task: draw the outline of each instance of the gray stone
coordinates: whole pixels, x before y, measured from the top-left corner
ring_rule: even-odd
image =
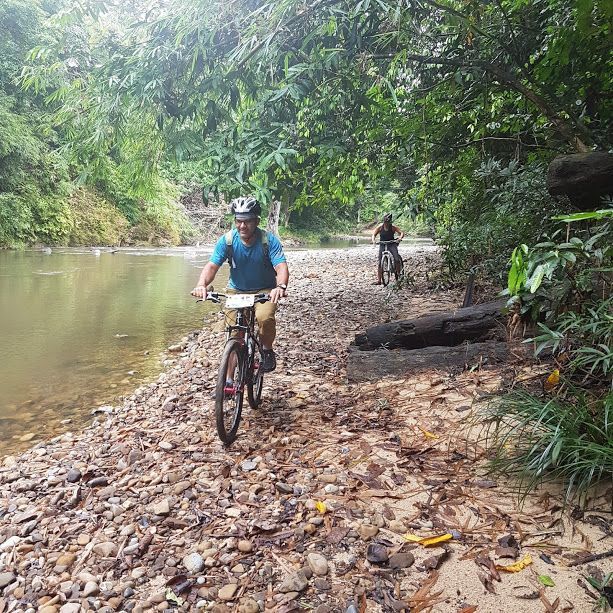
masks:
[[[205,562],[203,557],[198,553],[190,553],[184,557],[182,561],[185,568],[191,573],[198,573],[202,571],[205,566]]]
[[[378,534],[379,528],[375,526],[368,524],[361,524],[357,530],[361,538],[365,540],[372,538]]]
[[[241,464],[241,469],[246,472],[248,472],[256,469],[258,464],[258,463],[252,460],[244,460]]]
[[[88,581],[83,588],[82,595],[83,597],[87,598],[87,597],[96,595],[100,592],[98,585],[95,581]]]
[[[389,567],[392,569],[401,569],[410,567],[414,562],[414,557],[412,553],[407,552],[405,553],[397,553],[389,557]]]
[[[248,553],[252,551],[253,550],[253,546],[251,542],[250,541],[245,539],[242,539],[238,541],[237,547],[240,552],[244,553]]]
[[[259,613],[260,609],[256,601],[250,598],[246,598],[241,600],[238,609],[238,613]]]
[[[70,470],[69,471],[66,476],[66,481],[70,483],[75,483],[79,481],[81,479],[82,475],[79,469],[74,468]]]
[[[93,550],[94,553],[101,557],[111,557],[117,555],[118,549],[117,545],[112,542],[105,542],[94,545]]]
[[[277,482],[275,485],[275,489],[282,494],[292,494],[293,492],[293,486],[286,484],[288,483],[281,482]]]
[[[401,534],[406,533],[407,529],[403,522],[398,520],[391,520],[389,523],[389,530],[396,533]]]
[[[299,571],[292,573],[285,577],[281,584],[278,586],[277,590],[282,593],[300,592],[306,588],[308,584],[308,581],[303,571],[299,569]]]
[[[16,579],[16,575],[14,573],[10,572],[3,572],[5,573],[0,573],[0,589],[2,589],[11,583]]]
[[[170,505],[169,500],[165,499],[161,501],[150,506],[150,510],[154,515],[158,515],[163,516],[170,514]]]
[[[307,562],[309,567],[315,575],[321,576],[325,576],[328,572],[328,563],[325,557],[318,553],[309,553],[307,557]]]

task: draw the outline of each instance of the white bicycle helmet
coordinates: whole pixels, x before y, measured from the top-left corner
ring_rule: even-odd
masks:
[[[231,213],[238,219],[242,219],[242,220],[259,217],[261,214],[261,207],[258,201],[253,196],[247,196],[245,197],[239,197],[232,200],[230,207]]]

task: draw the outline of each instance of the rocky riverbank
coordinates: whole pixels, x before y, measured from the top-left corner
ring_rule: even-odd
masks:
[[[610,520],[603,512],[569,516],[552,491],[538,491],[520,508],[508,484],[483,475],[482,450],[475,436],[462,426],[476,399],[497,389],[510,368],[472,368],[454,377],[439,371],[368,384],[347,385],[345,375],[346,348],[355,333],[376,322],[454,307],[462,300],[457,292],[434,292],[424,276],[437,254],[429,247],[404,253],[417,281],[415,287],[395,292],[370,285],[375,275],[372,247],[352,250],[290,253],[291,292],[279,315],[279,368],[265,380],[264,405],[258,413],[246,409],[237,441],[227,450],[219,443],[212,425],[212,393],[223,335],[221,318],[213,327],[219,331],[195,333],[177,345],[168,369],[155,383],[138,389],[119,406],[101,408],[94,423],[82,432],[67,433],[3,461],[0,471],[0,611],[43,612],[179,610],[315,612],[412,611],[587,611],[594,603],[584,575],[602,573],[608,560],[574,566],[586,556],[606,552]]]

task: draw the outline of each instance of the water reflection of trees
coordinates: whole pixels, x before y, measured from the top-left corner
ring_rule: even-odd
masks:
[[[198,276],[200,263],[162,255],[102,254],[101,258],[86,254],[54,254],[47,256],[35,253],[3,253],[0,260],[0,349],[5,358],[0,366],[0,379],[4,391],[0,406],[0,416],[18,417],[26,404],[39,415],[51,407],[57,408],[58,418],[76,406],[88,416],[91,407],[129,391],[141,378],[154,375],[160,368],[158,355],[167,345],[201,324],[205,306],[196,303],[188,294]],[[126,379],[129,370],[139,371],[133,383]],[[116,334],[127,334],[127,338],[116,338]],[[56,271],[62,274],[44,274]]]

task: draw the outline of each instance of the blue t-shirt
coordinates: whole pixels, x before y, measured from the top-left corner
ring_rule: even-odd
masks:
[[[274,234],[268,233],[269,260],[265,256],[261,238],[262,229],[257,228],[258,235],[253,245],[249,246],[244,245],[240,238],[237,229],[233,229],[232,236],[233,264],[231,264],[230,280],[228,286],[233,289],[241,291],[254,291],[262,289],[268,289],[276,287],[276,275],[273,267],[286,261],[281,243]],[[215,265],[220,266],[226,261],[227,255],[226,239],[224,234],[217,242],[210,259]]]

